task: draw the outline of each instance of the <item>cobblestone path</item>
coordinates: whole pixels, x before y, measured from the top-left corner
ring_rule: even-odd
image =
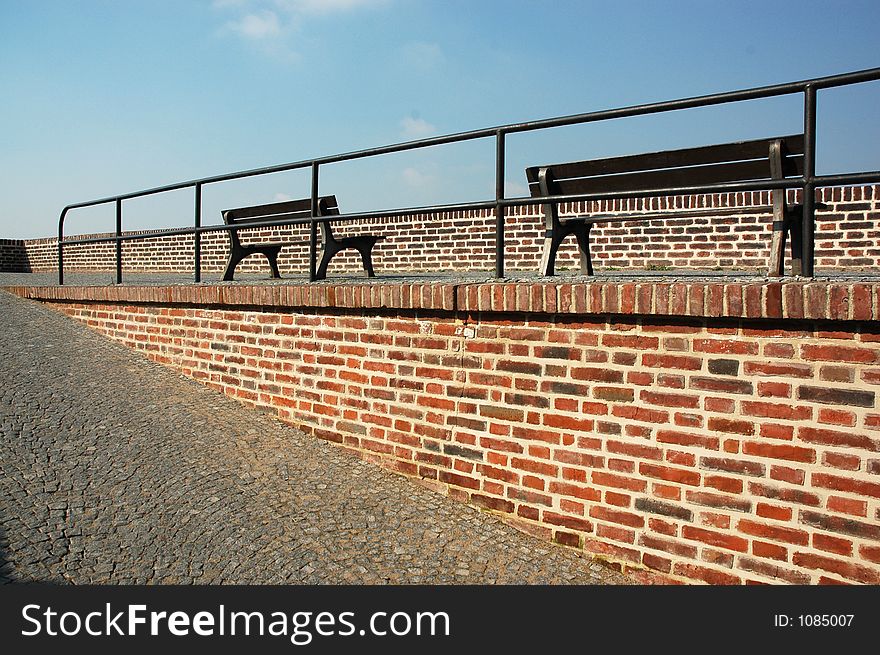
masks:
[[[0,293],[0,582],[121,583],[416,583],[433,584],[456,583],[629,583],[624,576],[586,558],[522,534],[489,515],[450,500],[317,439],[310,438],[266,414],[243,406],[144,358],[48,308]]]

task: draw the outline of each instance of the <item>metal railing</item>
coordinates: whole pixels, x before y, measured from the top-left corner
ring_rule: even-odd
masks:
[[[194,235],[194,282],[201,282],[201,237],[202,233],[237,229],[231,225],[201,226],[201,200],[203,186],[232,180],[306,168],[311,168],[311,218],[248,222],[248,228],[275,227],[309,223],[309,280],[315,281],[317,258],[317,224],[323,220],[347,221],[461,210],[493,209],[495,216],[495,277],[504,278],[504,247],[505,211],[507,207],[602,199],[796,188],[803,190],[802,274],[809,278],[814,276],[815,189],[819,187],[880,182],[880,170],[828,175],[815,175],[817,90],[880,80],[880,67],[861,71],[783,84],[513,124],[423,139],[290,163],[202,178],[65,206],[59,218],[58,239],[58,284],[64,284],[63,251],[65,246],[115,241],[116,257],[116,283],[122,283],[122,242],[129,240],[178,235]],[[644,189],[626,193],[612,192],[536,197],[505,198],[504,187],[505,155],[505,137],[509,134],[758,99],[789,95],[803,93],[803,121],[805,141],[804,172],[801,177],[769,181],[753,181]],[[483,138],[495,138],[495,198],[485,201],[341,214],[329,219],[318,217],[318,192],[319,170],[322,165]],[[194,227],[155,231],[123,235],[123,201],[187,188],[194,188]],[[116,224],[114,236],[64,240],[64,221],[69,210],[115,202]]]

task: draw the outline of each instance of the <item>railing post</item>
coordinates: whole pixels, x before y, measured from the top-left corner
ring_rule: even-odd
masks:
[[[317,223],[316,218],[318,214],[319,164],[314,160],[311,165],[311,214],[309,245],[309,281],[313,283],[316,279],[317,267]]]
[[[62,211],[61,215],[59,219],[58,238],[57,248],[58,250],[58,282],[59,286],[64,284],[63,263],[63,229],[64,221],[67,211],[66,207]]]
[[[201,233],[199,229],[201,226],[201,201],[202,183],[196,183],[195,188],[194,226],[196,231],[194,233],[194,279],[195,283],[201,282]]]
[[[495,276],[498,280],[504,277],[505,215],[505,208],[501,201],[505,198],[504,188],[505,166],[505,132],[499,129],[496,133],[496,149],[495,210]]]
[[[122,240],[121,236],[122,232],[122,198],[116,198],[116,231],[115,235],[116,251],[116,284],[122,284]]]
[[[814,244],[815,222],[815,162],[816,140],[816,87],[809,85],[804,88],[804,132],[805,138],[804,161],[804,173],[805,183],[803,188],[802,221],[802,275],[810,278],[814,277]]]

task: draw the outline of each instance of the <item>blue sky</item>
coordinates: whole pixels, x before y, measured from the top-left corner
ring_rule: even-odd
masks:
[[[63,205],[189,179],[502,124],[805,79],[880,66],[880,1],[734,1],[403,0],[0,0],[0,239],[54,236]],[[507,195],[526,194],[523,169],[529,165],[800,132],[801,98],[792,97],[508,137]],[[336,193],[343,212],[486,199],[494,195],[494,145],[490,140],[322,167],[320,193]],[[819,93],[818,172],[880,169],[880,82]],[[204,223],[220,222],[219,209],[309,195],[308,175],[298,171],[204,189]],[[127,230],[192,224],[192,190],[124,204]],[[68,233],[113,230],[113,207],[71,212]]]

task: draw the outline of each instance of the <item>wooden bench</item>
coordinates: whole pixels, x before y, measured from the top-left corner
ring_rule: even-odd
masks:
[[[362,235],[338,238],[333,234],[329,220],[322,220],[320,224],[322,240],[320,261],[316,271],[315,279],[325,279],[328,266],[332,258],[339,252],[346,249],[356,249],[360,253],[364,269],[369,277],[375,277],[372,261],[371,252],[376,242],[384,237],[375,235]],[[222,211],[223,220],[228,225],[240,225],[245,228],[247,223],[276,219],[280,220],[301,218],[308,219],[311,215],[311,199],[287,201],[257,206],[232,209]],[[232,282],[236,266],[246,257],[252,254],[261,253],[269,260],[273,278],[281,278],[277,263],[278,254],[283,247],[294,243],[241,243],[237,229],[229,229],[230,253],[223,280]],[[335,196],[325,196],[318,199],[318,216],[327,216],[340,215]]]
[[[531,167],[526,170],[531,197],[613,192],[627,193],[650,189],[757,180],[776,180],[803,175],[804,136],[800,134],[773,138],[619,157]],[[657,220],[687,216],[736,214],[744,212],[742,208],[716,208],[656,211],[584,216],[560,217],[556,202],[542,205],[545,219],[544,242],[540,270],[543,275],[554,275],[556,252],[566,236],[574,234],[579,245],[581,273],[593,275],[589,241],[591,228],[598,223]],[[771,195],[773,220],[773,234],[768,265],[768,276],[782,276],[786,238],[791,240],[792,275],[801,274],[801,205],[787,205],[785,189],[776,189]]]

